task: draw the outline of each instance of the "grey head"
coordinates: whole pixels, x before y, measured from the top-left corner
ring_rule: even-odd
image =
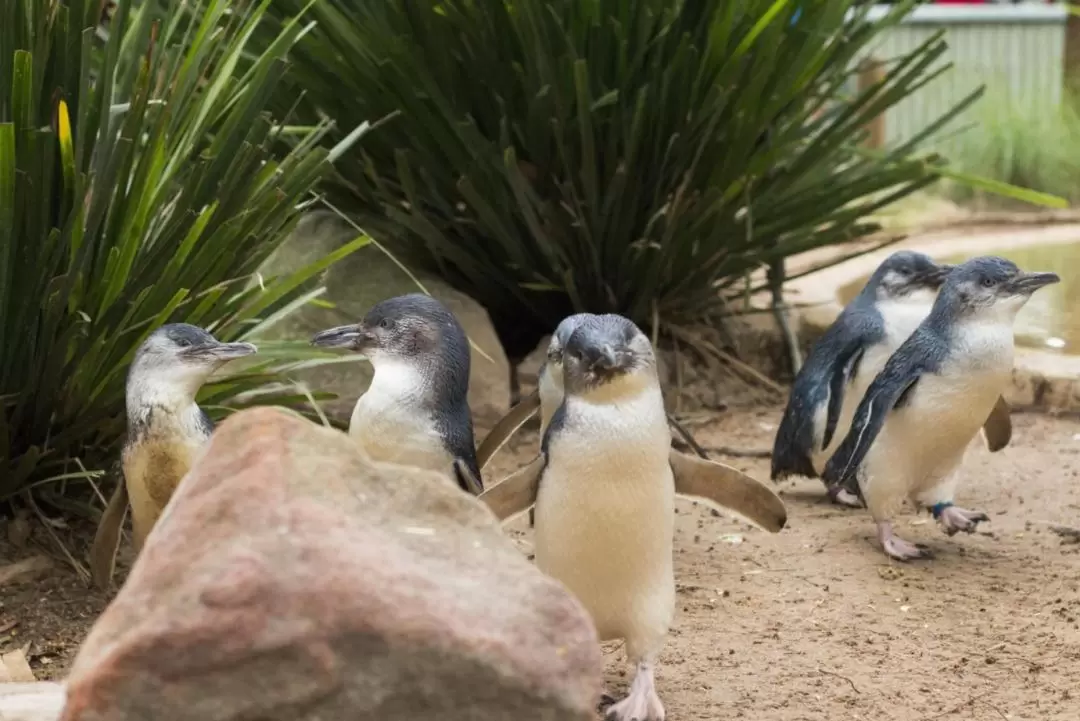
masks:
[[[331,328],[315,334],[310,342],[315,346],[344,348],[367,355],[377,373],[382,364],[397,362],[417,368],[444,402],[466,402],[470,369],[470,356],[467,336],[455,316],[439,301],[425,294],[415,293],[386,299],[373,306],[358,323]]]
[[[1025,305],[1035,291],[1060,281],[1059,275],[1051,272],[1024,272],[1008,259],[995,256],[978,256],[958,265],[949,275],[928,320],[937,328],[971,317],[999,320],[1011,324],[1019,310]]]
[[[549,342],[545,361],[552,364],[561,365],[563,350],[573,331],[587,318],[594,318],[596,314],[586,313],[579,313],[564,318],[558,325]]]
[[[230,360],[254,354],[258,350],[253,344],[244,342],[225,343],[218,340],[204,329],[187,323],[173,323],[162,326],[151,333],[138,348],[128,373],[128,384],[145,384],[174,387],[195,394],[213,372]]]
[[[155,411],[178,412],[184,407],[193,404],[196,394],[213,372],[231,360],[257,353],[256,345],[244,342],[222,343],[204,329],[187,323],[173,323],[164,325],[150,333],[137,350],[128,371],[127,382],[127,402],[129,422],[146,423]]]
[[[617,314],[605,314],[584,318],[571,333],[563,349],[564,384],[568,394],[575,395],[582,394],[627,377],[650,373],[655,377],[656,358],[651,343],[645,334],[630,320]]]
[[[859,295],[860,300],[873,302],[889,299],[924,298],[932,301],[932,294],[939,290],[954,266],[945,264],[939,264],[925,254],[909,250],[902,250],[893,253],[882,262],[870,277]]]

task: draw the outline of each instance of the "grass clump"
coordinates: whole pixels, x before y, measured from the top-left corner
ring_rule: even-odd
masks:
[[[957,169],[994,180],[1064,197],[1071,203],[1080,201],[1080,97],[1074,92],[1066,92],[1060,104],[1048,111],[1043,106],[1037,109],[1012,101],[1005,93],[989,93],[970,113],[972,122],[962,129],[950,142],[952,163]],[[941,192],[957,203],[986,207],[1033,207],[1021,200],[1004,198],[968,184],[950,181],[941,185]]]

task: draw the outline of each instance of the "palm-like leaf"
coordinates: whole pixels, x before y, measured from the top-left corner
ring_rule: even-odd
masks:
[[[331,258],[289,276],[250,283],[250,275],[296,224],[297,208],[329,168],[328,151],[317,145],[329,126],[320,124],[289,153],[276,159],[270,151],[279,134],[265,109],[283,71],[285,54],[300,34],[300,25],[289,21],[266,51],[244,57],[252,31],[263,19],[267,3],[172,3],[163,11],[153,4],[122,2],[105,30],[99,27],[99,0],[15,0],[14,15],[0,24],[0,77],[11,92],[0,99],[0,499],[34,482],[70,471],[73,456],[103,465],[115,454],[124,435],[124,377],[136,346],[160,323],[179,319],[209,328],[221,339],[240,338],[297,300],[303,283],[336,258]],[[287,359],[276,356],[245,370],[244,375],[207,389],[206,398],[219,403],[280,378],[276,372]],[[362,237],[334,256],[339,257],[366,242]]]

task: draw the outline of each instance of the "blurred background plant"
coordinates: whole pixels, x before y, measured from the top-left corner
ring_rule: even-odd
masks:
[[[1075,91],[1066,90],[1062,102],[1049,112],[1044,109],[1033,111],[1027,106],[1010,99],[1007,94],[991,92],[972,110],[970,120],[956,138],[956,150],[951,153],[950,162],[958,169],[992,179],[1064,197],[1071,202],[1080,201],[1080,99]],[[955,202],[985,207],[1018,206],[1023,201],[1003,198],[961,182],[947,181],[938,190]]]
[[[859,54],[876,35],[898,23],[917,3],[899,2],[878,19],[868,18],[869,4],[852,0],[771,0],[676,2],[665,0],[446,0],[436,4],[398,0],[321,0],[310,9],[319,25],[291,51],[291,73],[277,95],[278,108],[295,108],[308,123],[327,116],[347,127],[368,119],[378,124],[372,141],[350,154],[326,189],[334,203],[413,266],[435,272],[486,306],[512,363],[520,359],[570,311],[618,311],[653,331],[693,341],[690,325],[726,311],[750,274],[803,251],[869,237],[879,229],[868,215],[937,179],[941,160],[918,152],[919,144],[979,96],[976,90],[911,140],[879,154],[861,148],[867,122],[945,71],[941,33],[905,57],[890,58],[881,81],[852,95],[849,90]],[[283,22],[303,7],[306,0],[273,0],[272,11]]]
[[[258,278],[255,269],[287,236],[337,150],[320,146],[331,124],[325,121],[298,133],[291,151],[276,159],[271,151],[282,131],[266,109],[283,71],[285,54],[303,32],[298,22],[284,24],[264,49],[254,53],[248,42],[267,5],[216,0],[157,5],[120,2],[110,20],[103,19],[101,0],[15,0],[0,27],[0,77],[5,91],[0,99],[0,502],[26,489],[58,506],[83,509],[90,490],[84,482],[114,462],[125,432],[124,385],[127,366],[138,344],[155,327],[170,320],[204,325],[222,340],[247,338],[320,293],[302,286],[330,264],[368,241],[361,236],[332,255],[283,278]],[[263,344],[256,362],[206,388],[200,399],[214,416],[253,403],[303,404],[309,398],[286,384],[281,373],[302,364],[328,361],[301,344]]]

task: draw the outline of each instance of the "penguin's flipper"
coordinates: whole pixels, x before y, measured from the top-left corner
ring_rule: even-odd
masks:
[[[1012,430],[1009,404],[1000,395],[982,429],[983,437],[990,452],[996,452],[1006,447],[1010,443]]]
[[[814,454],[825,449],[832,441],[842,408],[846,387],[855,374],[866,347],[877,338],[876,328],[850,327],[838,319],[815,345],[795,380],[775,438],[772,456],[771,479],[778,481],[793,475],[815,478],[819,475],[812,462]]]
[[[748,475],[730,466],[711,460],[701,459],[673,450],[670,454],[670,461],[675,483],[675,492],[679,495],[701,499],[722,511],[734,514],[767,531],[776,533],[784,527],[787,518],[786,507],[778,495],[765,485]]]
[[[92,582],[98,589],[107,590],[112,577],[123,524],[129,505],[126,481],[120,479],[101,517],[89,554],[89,563]]]
[[[821,442],[821,449],[828,448],[833,439],[839,419],[843,404],[845,388],[856,375],[859,363],[864,355],[865,346],[861,338],[852,340],[837,358],[829,382],[829,398],[827,407],[826,422]]]
[[[869,386],[856,411],[847,435],[827,463],[822,475],[824,482],[830,486],[840,485],[861,497],[861,489],[858,484],[858,472],[868,452],[884,425],[889,413],[905,404],[927,367],[918,346],[911,341],[917,337],[911,336],[889,359],[883,369]]]
[[[477,450],[476,455],[478,467],[482,470],[488,462],[517,430],[537,412],[540,406],[539,391],[535,391],[522,400],[500,419],[483,440]]]
[[[470,467],[471,465],[464,459],[458,457],[453,460],[453,468],[458,485],[464,490],[472,495],[479,496],[484,490],[482,482],[478,474]]]
[[[528,510],[535,503],[542,474],[546,466],[546,454],[542,452],[533,461],[482,493],[479,497],[492,511],[501,522]]]

